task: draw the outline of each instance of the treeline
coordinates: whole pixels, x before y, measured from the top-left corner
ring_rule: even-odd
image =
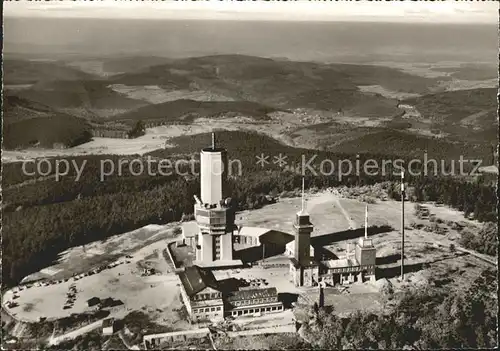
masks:
[[[434,201],[446,205],[464,212],[465,218],[473,214],[474,219],[483,222],[496,221],[497,216],[496,211],[497,203],[496,190],[492,184],[483,182],[481,177],[474,181],[468,181],[463,179],[448,177],[413,177],[407,182],[412,186],[408,190],[408,196],[412,201],[421,202]],[[389,190],[389,197],[393,199],[400,200],[400,191],[398,187],[394,187]]]
[[[63,202],[31,207],[18,211],[3,213],[3,260],[2,265],[4,284],[16,283],[25,276],[51,264],[60,252],[74,246],[83,244],[135,229],[148,224],[155,223],[160,224],[180,220],[182,214],[192,212],[193,196],[197,191],[198,184],[181,179],[177,179],[166,184],[147,190],[124,193],[105,194]]]
[[[497,256],[498,252],[498,227],[496,222],[487,222],[476,234],[466,229],[462,231],[460,239],[460,243],[463,247],[477,251],[488,255]]]
[[[473,218],[481,222],[486,222],[478,232],[472,232],[466,228],[460,232],[460,244],[464,247],[475,251],[493,256],[497,254],[498,241],[497,230],[497,203],[496,190],[491,184],[482,182],[481,180],[473,182],[451,178],[447,178],[427,177],[429,178],[415,178],[408,183],[412,186],[408,188],[408,196],[412,201],[421,202],[434,201],[438,203],[444,204],[463,212],[466,218]],[[389,189],[389,197],[400,201],[400,190],[395,186]]]
[[[365,312],[357,312],[346,318],[341,318],[323,308],[314,307],[311,312],[312,320],[304,324],[300,332],[315,348],[332,350],[347,349],[355,349],[359,350],[374,349],[454,349],[473,348],[492,349],[497,347],[497,321],[496,314],[498,307],[496,273],[491,270],[485,270],[465,292],[446,291],[442,292],[431,289],[413,290],[406,291],[402,298],[390,312],[382,315]]]

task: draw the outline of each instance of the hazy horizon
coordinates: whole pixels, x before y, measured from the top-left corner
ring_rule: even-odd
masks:
[[[120,2],[104,0],[99,2],[4,2],[4,16],[18,16],[58,18],[101,18],[184,19],[223,20],[225,19],[243,20],[304,21],[376,21],[389,22],[474,23],[497,23],[499,6],[494,2],[389,2],[329,2],[307,1],[279,2],[238,2],[224,1],[196,2],[174,1],[150,2]]]
[[[297,60],[329,62],[342,61],[362,62],[381,61],[425,62],[448,61],[497,63],[498,49],[497,26],[490,24],[460,24],[340,22],[305,22],[261,21],[258,26],[252,21],[166,20],[137,19],[133,21],[122,19],[109,20],[84,18],[75,19],[51,18],[12,18],[5,18],[4,43],[5,59],[14,54],[42,56],[72,55],[102,57],[122,55],[137,56],[159,56],[176,58],[220,54],[240,54],[265,57],[279,57]]]

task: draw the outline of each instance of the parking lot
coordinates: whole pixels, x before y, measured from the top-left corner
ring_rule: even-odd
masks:
[[[158,261],[156,266],[160,266],[163,259],[161,255],[154,256],[153,253],[164,247],[166,243],[162,241],[143,248],[133,255],[127,255],[107,265],[97,267],[88,272],[82,273],[66,279],[42,281],[27,284],[16,287],[6,292],[3,301],[9,312],[15,317],[24,321],[33,322],[45,319],[50,320],[66,317],[74,313],[81,313],[94,311],[97,307],[88,305],[88,300],[95,297],[107,302],[104,307],[110,308],[111,312],[154,309],[156,311],[165,311],[166,315],[170,306],[179,293],[177,276],[172,272],[160,272],[153,274],[145,274],[144,269],[140,268],[146,257],[154,257],[147,261]]]

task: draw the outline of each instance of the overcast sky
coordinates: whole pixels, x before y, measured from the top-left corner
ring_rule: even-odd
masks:
[[[330,20],[349,21],[379,21],[453,23],[498,23],[498,9],[499,5],[496,1],[476,2],[459,2],[450,0],[441,2],[408,1],[398,2],[338,2],[310,1],[276,2],[245,1],[241,2],[227,1],[156,1],[152,2],[103,0],[98,2],[66,1],[45,2],[9,1],[3,3],[5,16],[39,17],[124,18],[179,19],[215,19],[226,20],[230,19],[245,20],[307,20],[326,21]]]

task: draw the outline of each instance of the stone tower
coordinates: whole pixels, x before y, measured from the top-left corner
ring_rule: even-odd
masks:
[[[307,264],[311,261],[310,252],[310,237],[313,230],[313,226],[310,220],[309,214],[305,211],[304,204],[304,179],[302,179],[302,206],[301,210],[297,213],[294,225],[295,237],[295,250],[294,257],[298,263],[303,264]]]

